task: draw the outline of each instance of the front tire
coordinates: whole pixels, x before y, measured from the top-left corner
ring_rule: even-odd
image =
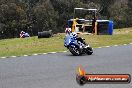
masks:
[[[88,46],[87,51],[86,53],[89,55],[92,55],[93,53],[93,49],[90,47],[89,48]]]
[[[81,50],[79,48],[75,46],[76,47],[69,47],[69,51],[75,56],[77,56],[81,55]]]

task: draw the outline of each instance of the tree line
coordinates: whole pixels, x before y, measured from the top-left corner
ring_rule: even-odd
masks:
[[[36,36],[39,30],[40,31],[53,30],[54,33],[63,32],[64,32],[65,28],[67,24],[67,20],[73,18],[74,13],[74,9],[75,7],[88,8],[94,8],[98,9],[97,18],[100,19],[106,19],[113,20],[114,22],[114,27],[117,28],[127,27],[131,27],[132,23],[132,0],[0,0],[0,38],[10,38],[19,37],[19,34],[22,30],[29,33],[32,36]]]

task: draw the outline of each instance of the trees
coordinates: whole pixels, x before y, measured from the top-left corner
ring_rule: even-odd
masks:
[[[37,29],[38,27],[38,31],[53,30],[54,32],[57,31],[57,26],[56,22],[57,24],[58,15],[57,11],[55,11],[51,4],[52,3],[48,0],[45,0],[47,1],[40,3],[42,4],[39,4],[33,8],[33,12],[35,20],[34,18],[35,22],[35,25]]]
[[[132,0],[128,0],[128,5],[127,3],[128,7],[128,8],[126,12],[127,14],[127,26],[130,27],[131,27],[132,23]]]
[[[5,35],[4,37],[6,38],[7,37],[16,37],[17,35],[18,30],[24,27],[21,25],[23,25],[23,21],[26,20],[26,14],[24,10],[19,6],[16,5],[18,4],[12,3],[4,3],[6,4],[1,4],[0,7],[0,24],[3,24],[4,26],[4,27],[1,32],[1,33]],[[6,36],[7,35],[9,36]]]
[[[23,30],[30,33],[30,35],[37,35],[38,31],[51,30],[53,30],[53,32],[64,32],[65,28],[67,24],[67,20],[73,18],[74,10],[74,8],[78,7],[85,8],[94,8],[98,9],[98,15],[103,19],[109,19],[114,20],[114,23],[116,28],[123,27],[130,27],[132,24],[132,1],[130,0],[0,0],[0,38],[4,38],[3,37],[7,38],[14,37],[18,37],[21,30]],[[83,12],[81,14],[81,15],[86,16],[88,17],[87,13],[82,14]],[[77,13],[77,16],[80,15],[80,13]]]
[[[110,19],[114,20],[116,28],[117,27],[118,28],[123,27],[127,27],[127,12],[126,12],[128,8],[127,3],[128,3],[127,0],[116,0],[112,6],[111,4],[111,8],[108,10],[112,11],[110,13]]]

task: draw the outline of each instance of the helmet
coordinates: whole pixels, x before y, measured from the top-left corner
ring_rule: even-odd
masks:
[[[75,39],[78,35],[76,34],[78,33],[73,32],[72,35]]]
[[[71,33],[71,28],[66,28],[65,32],[66,34],[69,33],[67,34]]]
[[[21,34],[25,34],[25,32],[23,31],[21,31]]]
[[[77,20],[79,20],[79,18],[74,19]]]

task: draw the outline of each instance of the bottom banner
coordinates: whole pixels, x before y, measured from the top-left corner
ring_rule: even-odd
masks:
[[[78,70],[78,72],[76,76],[76,80],[79,85],[83,85],[87,83],[105,83],[105,84],[109,83],[113,84],[112,83],[116,84],[117,82],[118,84],[122,83],[120,84],[125,83],[130,83],[131,81],[131,76],[128,74],[86,74],[85,70],[83,68],[79,67]]]

